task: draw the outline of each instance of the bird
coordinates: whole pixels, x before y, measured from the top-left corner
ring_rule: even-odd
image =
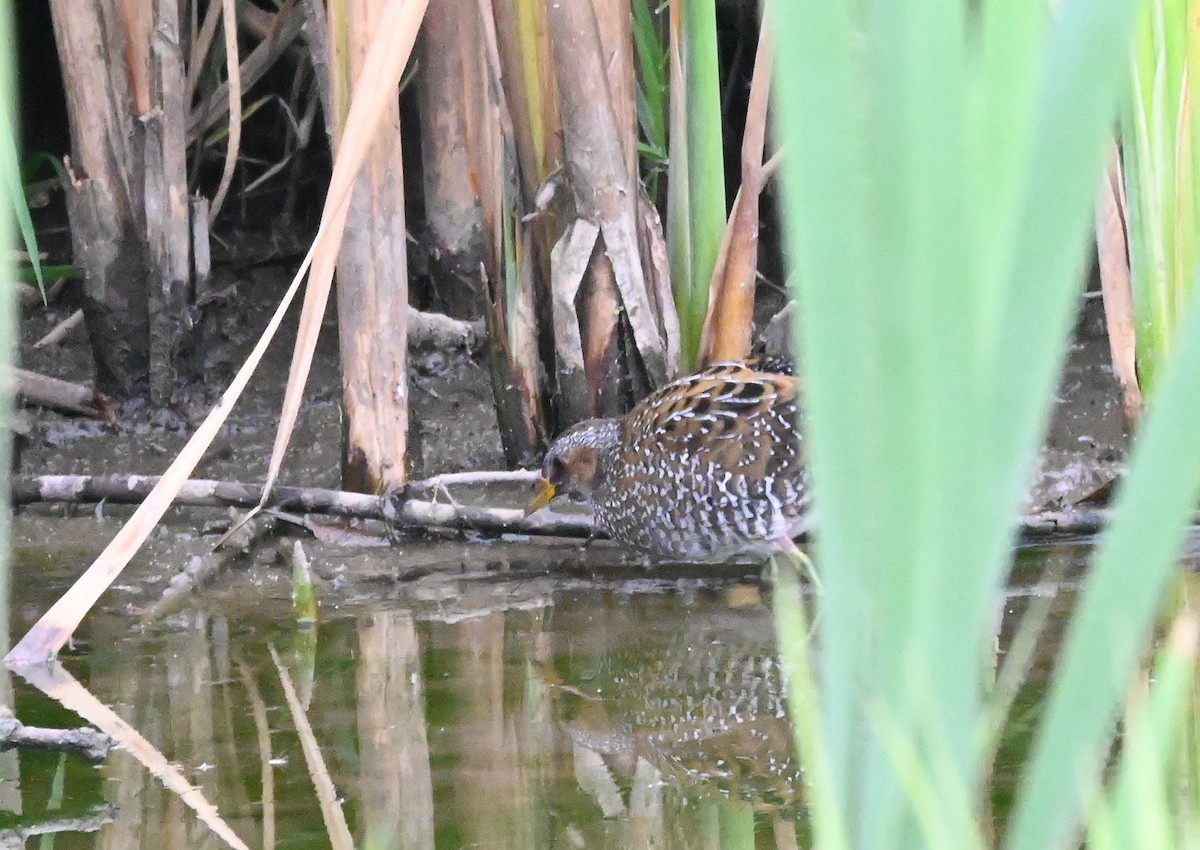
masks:
[[[594,524],[616,542],[658,560],[691,563],[723,562],[743,556],[763,559],[782,548],[793,547],[792,539],[808,530],[810,492],[799,423],[800,380],[794,376],[761,371],[743,362],[726,362],[677,379],[647,396],[622,418],[584,420],[565,431],[548,450],[525,515],[538,511],[562,494],[591,504]]]

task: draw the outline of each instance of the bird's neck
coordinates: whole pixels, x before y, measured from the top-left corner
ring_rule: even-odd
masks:
[[[622,421],[618,419],[597,419],[588,443],[596,450],[596,473],[588,488],[591,492],[603,485],[619,459],[621,447],[621,431]]]

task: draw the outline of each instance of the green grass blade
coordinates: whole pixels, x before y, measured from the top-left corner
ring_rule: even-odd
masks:
[[[1149,406],[1145,425],[1132,454],[1127,475],[1118,494],[1111,524],[1105,535],[1069,630],[1032,760],[1023,779],[1013,819],[1010,846],[1013,850],[1037,850],[1069,846],[1096,783],[1111,736],[1118,700],[1129,684],[1135,663],[1166,591],[1184,533],[1191,519],[1200,489],[1200,455],[1195,446],[1195,423],[1200,421],[1200,299],[1192,299],[1179,335],[1177,349]]]
[[[695,363],[709,300],[708,291],[725,225],[726,215],[715,0],[677,0],[671,4],[672,46],[678,48],[672,57],[668,179],[667,227],[669,261],[681,332],[681,366],[685,371]]]
[[[8,205],[13,215],[22,238],[39,289],[45,301],[45,284],[43,278],[36,232],[33,225],[21,177],[21,167],[17,151],[17,130],[15,121],[10,121],[7,128],[0,128],[0,177],[4,182]]]
[[[1165,644],[1158,652],[1148,690],[1148,695],[1125,731],[1114,786],[1101,805],[1111,814],[1111,821],[1102,828],[1117,834],[1119,845],[1164,848],[1174,846],[1175,819],[1172,810],[1175,795],[1170,789],[1174,784],[1173,767],[1188,700],[1195,677],[1196,643],[1198,635],[1196,615],[1186,611],[1178,617]]]
[[[13,268],[9,252],[5,249],[0,255],[0,424],[0,501],[9,505],[10,485],[9,471],[12,448],[12,430],[9,424],[14,413],[15,386],[12,366],[15,362],[17,333],[16,289],[13,279]],[[18,54],[14,35],[13,6],[9,4],[0,9],[0,137],[11,141],[14,150],[18,131],[15,102],[13,58]],[[10,631],[10,551],[11,511],[0,512],[0,644],[7,650]],[[0,202],[0,246],[7,250],[13,238],[12,217],[16,208]],[[9,147],[5,142],[0,141],[0,146]]]

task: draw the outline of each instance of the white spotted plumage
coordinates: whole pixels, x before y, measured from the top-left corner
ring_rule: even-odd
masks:
[[[543,475],[562,490],[574,492],[592,503],[596,524],[619,542],[657,557],[686,561],[716,561],[744,554],[765,555],[784,537],[793,537],[804,530],[808,506],[808,490],[798,418],[799,382],[795,377],[757,372],[743,364],[723,364],[677,380],[647,397],[622,419],[584,421],[565,432],[548,451]]]

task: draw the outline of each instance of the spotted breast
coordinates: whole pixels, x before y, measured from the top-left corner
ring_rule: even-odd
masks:
[[[808,504],[808,489],[798,419],[799,381],[791,376],[757,371],[743,363],[725,363],[677,380],[648,396],[623,418],[586,420],[566,431],[549,449],[529,512],[535,511],[563,492],[591,503],[596,524],[620,543],[659,558],[691,562],[722,561],[741,555],[762,557],[805,529]]]

